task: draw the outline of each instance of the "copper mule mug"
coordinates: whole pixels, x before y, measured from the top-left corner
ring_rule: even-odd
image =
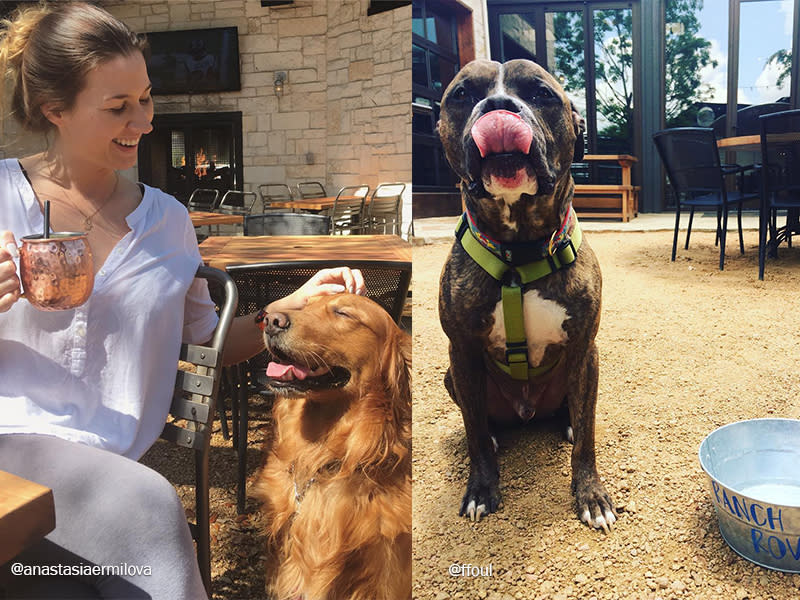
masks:
[[[24,292],[22,296],[38,309],[47,311],[66,310],[80,306],[88,300],[94,286],[94,264],[86,233],[68,232],[55,232],[45,238],[40,234],[26,236],[22,238],[22,243],[19,253],[20,278]]]

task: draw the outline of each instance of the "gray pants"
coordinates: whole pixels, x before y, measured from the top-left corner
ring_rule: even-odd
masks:
[[[194,548],[183,507],[172,484],[153,470],[132,460],[110,452],[44,435],[0,435],[0,469],[25,478],[53,489],[57,527],[42,541],[0,567],[0,599],[5,586],[6,598],[80,598],[198,600],[207,598],[199,571]],[[10,574],[10,566],[15,563],[52,566],[73,565],[71,572],[85,573],[91,565],[117,566],[122,575],[30,577]]]

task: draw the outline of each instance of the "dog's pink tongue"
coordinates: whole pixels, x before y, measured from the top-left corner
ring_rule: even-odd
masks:
[[[295,365],[286,365],[273,362],[270,362],[267,367],[266,373],[268,377],[281,380],[293,379],[304,380],[309,375],[310,371],[309,369]]]
[[[484,115],[477,120],[471,130],[471,135],[477,146],[482,158],[492,154],[516,152],[529,153],[533,137],[533,133],[531,127],[523,121],[520,115],[504,110],[495,110]]]

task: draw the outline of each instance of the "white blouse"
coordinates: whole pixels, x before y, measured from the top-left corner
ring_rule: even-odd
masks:
[[[109,450],[136,460],[155,442],[164,426],[173,390],[181,341],[198,344],[209,340],[218,320],[205,281],[193,279],[201,260],[194,230],[185,207],[172,196],[144,185],[143,201],[126,219],[131,230],[120,240],[96,274],[93,291],[87,303],[73,310],[42,312],[21,299],[8,312],[0,313],[0,434],[29,433],[47,434]],[[17,160],[0,160],[0,230],[11,230],[19,243],[23,236],[41,232],[45,222],[35,195]]]

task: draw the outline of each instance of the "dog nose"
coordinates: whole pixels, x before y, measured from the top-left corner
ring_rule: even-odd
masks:
[[[280,313],[268,313],[265,318],[267,335],[275,335],[289,328],[290,324],[290,319],[286,314]]]
[[[483,114],[497,110],[505,110],[514,113],[518,113],[522,112],[522,104],[512,97],[505,94],[496,94],[486,98],[483,102],[484,105],[481,111]]]

